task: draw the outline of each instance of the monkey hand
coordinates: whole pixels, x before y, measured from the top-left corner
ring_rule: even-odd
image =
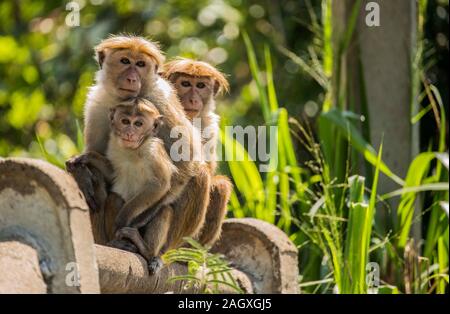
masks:
[[[66,161],[65,165],[68,172],[72,173],[76,171],[79,167],[87,166],[89,161],[87,152],[73,157]]]
[[[99,205],[95,198],[95,186],[99,184],[97,179],[89,168],[85,159],[84,154],[77,156],[73,157],[65,163],[67,171],[72,174],[76,181],[85,198],[88,205],[90,209],[94,211],[98,211]]]
[[[121,233],[123,230],[121,229],[127,230],[123,228],[125,228],[130,225],[129,217],[131,217],[133,212],[135,209],[135,207],[132,201],[131,202],[129,201],[130,202],[125,202],[117,214],[115,218],[113,229],[114,235],[115,233],[116,238],[121,238]]]

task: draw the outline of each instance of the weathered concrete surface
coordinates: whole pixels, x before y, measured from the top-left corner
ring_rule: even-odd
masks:
[[[229,219],[224,222],[221,240],[213,247],[213,251],[222,253],[232,262],[232,266],[242,271],[248,275],[253,285],[253,289],[255,293],[298,293],[298,252],[296,247],[289,239],[286,234],[275,226],[266,222],[257,219],[249,218],[241,219]]]
[[[167,280],[173,276],[187,274],[187,266],[180,264],[173,264],[163,267],[159,273],[153,276],[149,275],[146,261],[139,255],[124,251],[100,245],[96,245],[96,252],[98,263],[101,289],[101,293],[165,293],[169,292],[174,293],[199,293],[194,289],[184,290],[182,282],[170,283]],[[247,293],[253,293],[252,284],[246,275],[236,270],[232,274],[242,289]],[[219,286],[220,293],[236,293],[235,291],[226,286]]]
[[[4,242],[0,242],[0,270],[7,270],[0,273],[0,294],[36,293],[42,294],[47,292],[47,287],[40,269],[39,263],[38,252],[30,246],[16,241],[6,241]]]
[[[199,291],[191,290],[183,290],[181,282],[169,283],[167,278],[187,273],[186,265],[176,264],[165,267],[155,276],[149,276],[146,262],[139,255],[99,245],[94,245],[88,208],[75,182],[69,174],[43,161],[29,159],[0,159],[0,292],[41,293],[153,293],[194,293]],[[298,284],[297,250],[284,233],[273,225],[254,219],[230,219],[225,222],[221,240],[212,250],[222,253],[235,269],[232,274],[245,293],[296,293]],[[226,286],[219,286],[219,290],[226,294],[236,292]],[[78,272],[74,273],[73,265],[78,265]],[[78,284],[73,284],[78,275]]]
[[[16,158],[12,159],[0,159],[0,241],[18,241],[24,243],[38,251],[39,264],[47,285],[47,291],[51,293],[99,293],[98,273],[95,260],[93,240],[87,206],[72,177],[56,167],[39,160]],[[73,265],[77,265],[79,285],[66,284],[67,275],[71,276],[70,271],[75,269]],[[9,269],[0,269],[3,274]]]

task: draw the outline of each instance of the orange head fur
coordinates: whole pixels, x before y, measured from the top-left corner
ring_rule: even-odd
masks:
[[[210,77],[214,79],[219,85],[219,93],[229,91],[229,84],[224,74],[219,71],[214,67],[206,62],[200,61],[184,58],[178,58],[165,64],[163,70],[163,76],[167,79],[169,79],[171,75],[178,73],[185,74],[192,76],[199,77]]]
[[[118,36],[114,35],[104,40],[94,48],[96,53],[97,60],[101,66],[104,58],[105,52],[111,49],[128,49],[134,52],[138,52],[143,53],[149,56],[155,63],[159,68],[163,63],[165,58],[161,52],[158,44],[150,41],[142,37],[125,35]]]

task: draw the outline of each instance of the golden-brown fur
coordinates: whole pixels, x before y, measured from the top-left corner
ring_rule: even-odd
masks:
[[[208,164],[211,181],[210,199],[206,215],[206,220],[199,235],[199,241],[205,245],[211,245],[219,238],[221,230],[221,226],[226,215],[227,205],[232,189],[232,185],[229,179],[223,176],[215,176],[216,166],[216,146],[219,129],[219,117],[215,112],[215,98],[220,92],[229,90],[229,85],[224,75],[214,67],[205,62],[179,58],[164,65],[164,71],[163,76],[172,82],[176,90],[187,115],[201,131],[204,151],[204,157]],[[208,145],[210,149],[205,149]],[[196,124],[200,122],[198,126]]]
[[[172,75],[178,73],[182,73],[187,74],[191,76],[202,77],[206,77],[213,78],[217,82],[219,87],[218,92],[229,92],[229,84],[224,74],[211,65],[206,62],[200,61],[184,58],[177,58],[173,60],[164,64],[163,71],[163,76],[169,80]]]
[[[152,42],[145,39],[141,37],[133,36],[112,36],[109,38],[104,40],[94,48],[96,54],[96,58],[100,65],[102,64],[104,56],[109,50],[120,49],[125,49],[130,51],[134,53],[144,53],[152,59],[154,63],[161,67],[164,61],[164,57],[161,51],[159,46],[156,42]]]
[[[176,128],[188,145],[190,156],[189,160],[178,160],[173,162],[177,170],[172,176],[170,182],[170,189],[164,198],[164,203],[158,202],[155,209],[148,208],[149,216],[145,212],[138,216],[130,226],[134,228],[139,228],[152,223],[158,225],[161,230],[169,229],[173,235],[168,239],[164,239],[157,230],[144,234],[146,245],[163,250],[167,247],[172,247],[181,242],[183,237],[196,235],[203,223],[209,199],[209,177],[205,178],[206,166],[192,158],[195,146],[201,146],[201,140],[198,132],[186,117],[176,94],[171,85],[157,74],[157,70],[162,60],[162,55],[156,46],[141,38],[120,36],[119,38],[108,38],[96,47],[97,58],[101,69],[96,73],[96,83],[90,90],[85,107],[85,129],[86,153],[95,152],[104,155],[106,151],[109,138],[109,110],[122,101],[131,97],[144,97],[156,106],[163,118],[163,124],[159,131],[159,136],[163,142],[166,152],[170,154],[170,149],[179,139],[170,137],[171,130]],[[90,185],[95,185],[99,178],[90,175],[88,171],[78,171],[83,167],[89,170],[79,155],[66,163],[68,170],[74,174],[92,209],[97,210],[105,210],[104,204],[98,204],[97,194],[90,189]],[[178,224],[173,225],[165,218],[169,217]],[[187,205],[182,208],[178,208],[179,204]],[[105,230],[109,230],[112,226],[106,226]],[[162,206],[165,204],[174,204],[171,206]],[[149,258],[150,268],[152,264]]]

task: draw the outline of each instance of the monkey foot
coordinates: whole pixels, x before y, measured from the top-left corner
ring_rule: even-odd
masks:
[[[163,263],[162,259],[158,256],[154,257],[152,257],[148,262],[148,267],[149,273],[150,275],[154,275],[159,272],[163,265]]]
[[[109,246],[126,251],[134,253],[138,253],[138,249],[137,248],[134,244],[129,241],[125,239],[114,239],[109,242],[108,245]]]

